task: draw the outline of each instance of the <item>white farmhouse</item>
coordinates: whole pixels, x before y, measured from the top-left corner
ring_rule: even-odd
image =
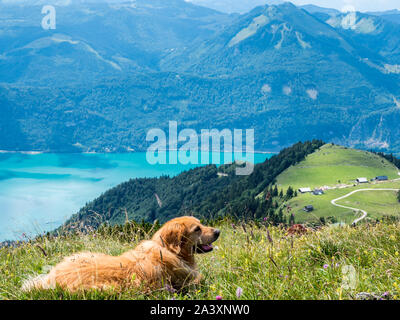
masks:
[[[362,178],[358,178],[355,180],[359,183],[368,183],[368,179],[363,177]]]

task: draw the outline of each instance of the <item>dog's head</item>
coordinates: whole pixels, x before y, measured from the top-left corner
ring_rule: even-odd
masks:
[[[213,250],[212,243],[217,240],[220,234],[220,230],[202,225],[198,219],[190,216],[185,216],[170,220],[154,235],[152,240],[167,248],[171,251],[179,255],[186,256],[190,256],[196,253],[206,253]]]

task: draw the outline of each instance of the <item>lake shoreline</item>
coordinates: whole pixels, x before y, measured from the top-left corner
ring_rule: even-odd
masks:
[[[94,151],[86,152],[68,152],[46,151],[24,151],[4,150],[0,150],[0,154],[25,154],[29,155],[48,154],[96,154],[100,155],[105,154],[127,154],[144,153],[147,151],[131,151],[119,152],[121,151],[115,152],[98,152]],[[245,153],[258,154],[277,154],[280,152],[278,151],[265,151],[256,150],[252,152],[240,151],[227,151],[213,150],[209,151],[205,150],[197,150],[194,152],[209,152],[232,153],[237,153],[241,152],[245,154]],[[169,150],[161,150],[162,152],[179,151],[179,149],[171,149]]]
[[[0,156],[0,205],[2,209],[0,213],[0,241],[22,239],[21,235],[37,235],[43,232],[55,229],[81,208],[88,202],[92,201],[108,190],[130,179],[145,178],[155,178],[163,176],[175,176],[185,171],[205,165],[200,162],[191,164],[176,163],[154,164],[149,163],[145,152],[109,153],[86,154],[82,153],[60,153],[12,152],[6,153],[2,152]],[[256,153],[249,155],[236,153],[234,159],[238,161],[251,157],[253,163],[260,163],[274,155],[270,153]],[[217,166],[223,163],[231,163],[233,159],[230,155],[225,159],[227,153],[221,152],[215,161]],[[211,165],[213,162],[212,155],[209,151]]]

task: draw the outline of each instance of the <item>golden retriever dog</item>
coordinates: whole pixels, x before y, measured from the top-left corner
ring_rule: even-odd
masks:
[[[154,235],[151,240],[142,241],[135,249],[126,252],[119,256],[112,256],[99,253],[83,252],[68,257],[51,269],[50,273],[26,281],[23,286],[24,291],[35,289],[50,289],[59,287],[72,292],[91,289],[115,289],[120,290],[126,288],[143,286],[149,289],[161,288],[167,284],[178,290],[190,283],[197,283],[200,279],[194,256],[195,253],[205,253],[214,250],[211,244],[219,238],[220,230],[202,225],[198,219],[190,216],[183,216],[171,220],[163,225]]]

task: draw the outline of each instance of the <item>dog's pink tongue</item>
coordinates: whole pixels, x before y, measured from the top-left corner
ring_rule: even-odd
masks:
[[[208,251],[212,250],[213,247],[210,245],[202,245],[202,250],[204,251]]]

